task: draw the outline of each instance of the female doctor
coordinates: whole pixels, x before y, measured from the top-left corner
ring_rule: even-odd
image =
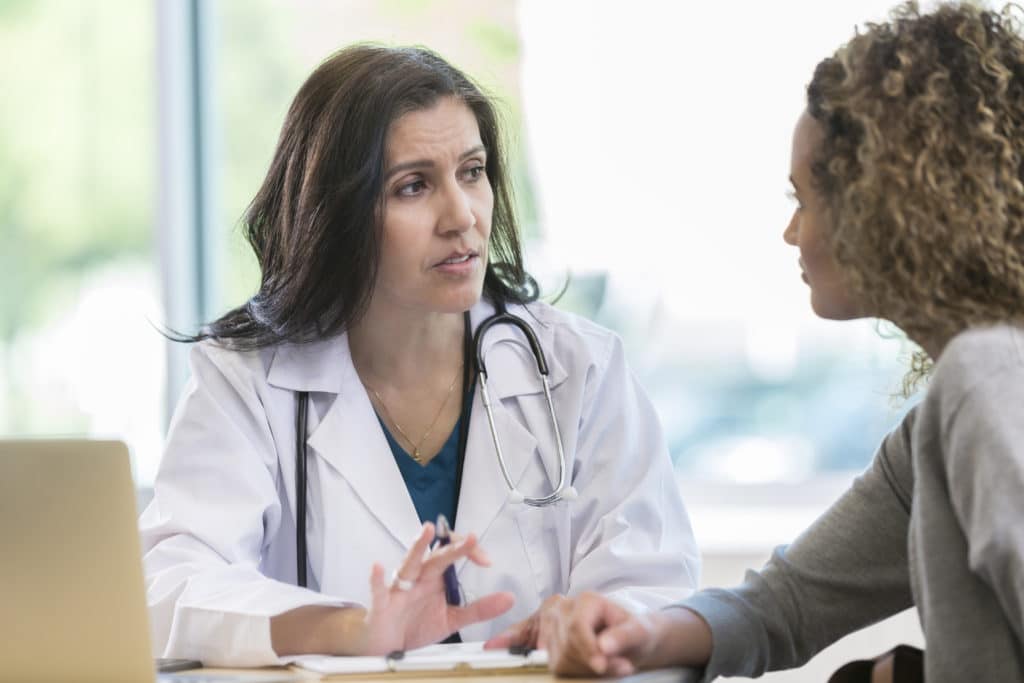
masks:
[[[363,46],[346,48],[322,63],[301,87],[286,117],[268,174],[246,214],[246,233],[261,267],[261,288],[249,301],[210,324],[193,341],[190,382],[177,408],[155,485],[155,498],[141,518],[153,638],[160,656],[195,658],[214,665],[265,665],[292,653],[378,654],[430,644],[457,633],[467,640],[489,639],[510,626],[571,617],[574,594],[594,590],[635,611],[688,596],[696,584],[697,554],[662,435],[651,406],[627,368],[620,340],[603,328],[535,301],[535,286],[523,267],[497,119],[492,104],[466,76],[428,50]],[[546,359],[556,432],[533,354],[521,329],[502,323],[477,336],[482,322],[503,310],[528,322]],[[496,455],[495,437],[500,444],[509,482],[525,497],[544,497],[559,488],[561,440],[566,478],[563,500],[541,507],[526,505],[510,489]],[[455,522],[456,542],[430,550],[438,513]],[[441,574],[450,564],[456,568],[464,606],[448,606]],[[477,345],[486,365],[489,416],[476,369]],[[306,483],[296,496],[298,462],[305,462]]]

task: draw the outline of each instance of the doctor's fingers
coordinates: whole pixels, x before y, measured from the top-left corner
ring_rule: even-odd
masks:
[[[389,595],[390,587],[385,578],[385,570],[379,563],[373,563],[371,570],[370,578],[371,598],[370,612],[374,614],[378,613],[386,607],[389,601]]]
[[[587,657],[572,641],[567,635],[567,631],[556,632],[557,627],[552,623],[558,618],[550,613],[541,617],[541,630],[546,633],[539,640],[538,646],[548,651],[549,668],[557,674],[574,676],[600,674],[604,673],[606,668],[604,655],[599,653],[594,657]],[[596,658],[599,662],[590,661]]]
[[[471,561],[480,566],[487,567],[491,565],[491,560],[489,556],[484,550],[482,546],[481,547],[478,542],[468,556]],[[467,536],[453,533],[451,536],[451,540],[453,544],[465,539]]]
[[[580,675],[594,673],[601,673],[601,669],[593,669],[569,637],[569,628],[570,617],[573,607],[573,600],[558,596],[553,596],[544,602],[539,612],[539,631],[537,641],[537,647],[548,651],[549,668],[559,675]]]
[[[497,592],[482,597],[462,607],[448,606],[448,617],[449,623],[455,632],[467,626],[476,623],[493,619],[508,611],[514,605],[515,597],[511,592]]]
[[[511,626],[498,635],[485,642],[484,649],[505,649],[511,647],[523,647],[536,648],[539,626],[539,614],[536,612],[530,617]]]
[[[398,579],[415,582],[419,579],[423,570],[423,565],[434,536],[434,527],[432,523],[426,521],[421,529],[420,534],[414,542],[396,573]]]
[[[573,659],[585,663],[589,669],[597,673],[604,673],[608,665],[607,656],[599,649],[597,635],[607,625],[609,608],[617,607],[606,598],[596,593],[586,592],[575,599],[562,605],[558,617],[561,621],[558,635],[566,651],[571,653]]]
[[[421,579],[432,579],[441,576],[447,567],[463,557],[471,557],[473,552],[477,547],[477,540],[475,535],[471,534],[462,540],[434,548],[422,563],[420,575]]]

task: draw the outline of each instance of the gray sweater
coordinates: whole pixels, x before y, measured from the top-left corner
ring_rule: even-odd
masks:
[[[943,351],[924,399],[883,442],[868,470],[855,480],[851,488],[789,546],[777,549],[761,572],[748,571],[743,584],[734,590],[706,589],[680,604],[701,614],[711,626],[714,648],[703,681],[720,676],[757,676],[766,671],[796,667],[839,638],[915,604],[926,639],[925,673],[928,683],[955,681],[1024,681],[1024,352],[1024,329],[1005,326],[971,329],[956,336]]]

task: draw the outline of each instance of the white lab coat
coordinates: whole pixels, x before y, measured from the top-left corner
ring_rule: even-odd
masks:
[[[269,617],[303,605],[369,604],[369,570],[374,561],[397,568],[422,525],[351,358],[345,334],[316,343],[237,353],[204,341],[191,350],[192,377],[174,415],[152,502],[140,518],[154,647],[158,656],[200,659],[210,665],[256,666],[279,662],[270,642]],[[577,500],[539,509],[511,502],[498,465],[479,390],[474,395],[455,531],[476,534],[494,565],[483,569],[463,560],[455,566],[468,600],[496,591],[512,591],[516,605],[501,618],[461,629],[463,640],[481,640],[530,615],[548,595],[599,591],[634,609],[656,607],[689,595],[697,585],[698,554],[655,411],[626,366],[622,345],[615,335],[581,318],[539,303],[509,308],[532,325],[548,360],[553,400]],[[486,334],[488,381],[497,429],[512,478],[527,497],[547,494],[557,481],[557,457],[547,408],[532,355],[518,344],[500,343],[523,335],[510,325],[498,325]],[[295,420],[297,391],[310,391],[307,530],[309,590],[295,586]],[[474,330],[494,309],[483,300],[470,311]]]

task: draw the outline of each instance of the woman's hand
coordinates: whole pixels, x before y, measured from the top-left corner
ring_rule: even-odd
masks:
[[[509,593],[496,593],[485,596],[465,606],[451,606],[447,604],[442,576],[446,568],[464,556],[479,566],[489,566],[490,560],[478,545],[474,535],[454,539],[450,544],[436,549],[428,555],[427,550],[434,537],[434,524],[426,523],[391,584],[385,577],[385,570],[377,563],[371,570],[371,604],[365,615],[365,643],[361,649],[366,654],[385,654],[397,650],[406,650],[434,643],[470,624],[495,618],[510,609],[515,598]],[[406,588],[399,587],[402,583],[412,584]]]
[[[677,607],[637,614],[633,614],[608,600],[596,621],[605,625],[597,637],[598,654],[587,661],[591,672],[616,676],[630,675],[637,670],[678,666],[702,668],[707,665],[712,653],[712,632],[707,622],[695,612],[685,608]]]
[[[704,666],[711,655],[711,631],[699,616],[689,610],[678,608],[636,615],[597,593],[584,593],[576,599],[554,596],[548,599],[535,614],[487,642],[484,647],[494,648],[514,646],[538,647],[547,650],[550,669],[561,675],[628,675],[640,669],[674,666]]]
[[[427,553],[434,534],[434,525],[427,522],[395,575],[395,581],[389,581],[382,566],[375,564],[370,572],[371,603],[367,609],[305,606],[271,618],[271,637],[274,650],[280,656],[299,654],[382,655],[398,650],[406,650],[434,643],[470,624],[495,618],[510,609],[515,598],[508,592],[493,593],[464,606],[447,605],[442,575],[445,569],[463,557],[483,567],[491,563],[473,535],[462,538],[454,537],[451,543]]]

